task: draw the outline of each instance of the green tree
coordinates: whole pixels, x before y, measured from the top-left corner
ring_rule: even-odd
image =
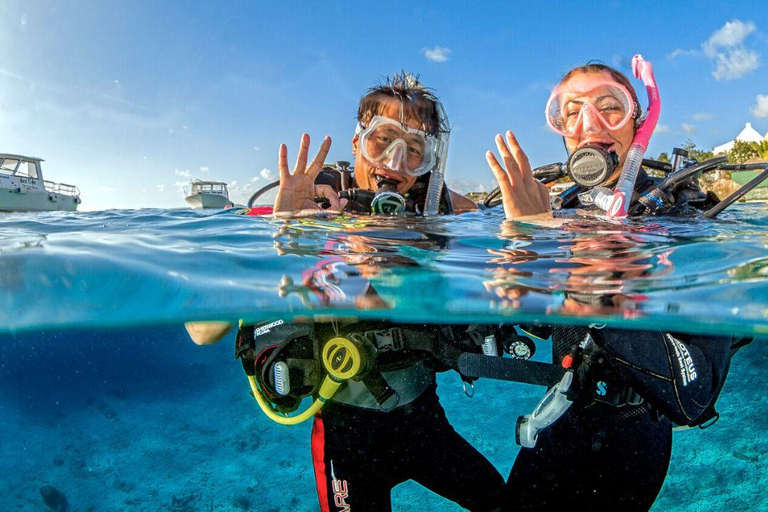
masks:
[[[762,161],[768,161],[768,140],[764,140],[757,144],[758,158]]]
[[[754,142],[747,142],[736,140],[734,146],[728,153],[728,161],[732,164],[739,164],[744,163],[750,159],[759,157],[760,145]]]
[[[682,145],[682,149],[687,150],[689,155],[687,156],[698,161],[698,162],[702,162],[713,158],[714,154],[710,151],[701,150],[697,148],[695,144],[691,139],[687,139],[685,143]]]

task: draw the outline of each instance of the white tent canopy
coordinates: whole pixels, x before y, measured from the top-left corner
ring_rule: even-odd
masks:
[[[735,144],[735,141],[752,142],[756,142],[758,143],[768,139],[768,132],[765,137],[763,136],[753,128],[750,122],[747,122],[744,129],[738,134],[734,140],[713,148],[713,153],[716,155],[720,153],[725,153],[731,150]]]

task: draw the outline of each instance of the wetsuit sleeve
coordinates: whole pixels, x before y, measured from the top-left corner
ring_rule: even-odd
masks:
[[[592,332],[594,341],[605,353],[612,365],[622,378],[644,398],[677,424],[695,426],[716,400],[725,381],[730,365],[732,339],[724,337],[676,334],[660,332],[642,332],[606,329]]]

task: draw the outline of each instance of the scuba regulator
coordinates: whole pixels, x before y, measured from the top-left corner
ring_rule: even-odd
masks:
[[[603,184],[613,173],[619,164],[619,157],[615,151],[608,152],[598,145],[587,145],[572,153],[566,163],[555,163],[533,169],[533,176],[543,183],[548,183],[567,176],[571,178],[577,185],[584,187],[592,187]]]
[[[390,343],[395,347],[403,342],[394,338],[390,333],[383,331],[370,331],[371,335],[381,336],[375,344],[365,335],[316,332],[315,325],[286,323],[282,319],[253,326],[241,325],[236,342],[236,358],[241,359],[253,395],[262,411],[275,422],[286,425],[294,425],[309,419],[322,408],[325,402],[334,396],[345,381],[352,379],[363,381],[384,410],[398,405],[399,397],[388,385],[375,364],[382,346]],[[311,405],[302,412],[291,416],[299,407],[303,398],[316,396]]]
[[[392,216],[401,215],[407,211],[413,211],[413,201],[407,199],[397,192],[397,184],[395,181],[381,177],[377,177],[377,186],[378,190],[375,192],[363,189],[355,188],[339,191],[339,197],[347,199],[355,204],[360,205],[357,207],[368,213]]]

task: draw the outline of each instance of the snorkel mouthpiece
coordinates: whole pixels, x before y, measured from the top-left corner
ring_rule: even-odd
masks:
[[[642,164],[642,160],[658,121],[661,107],[661,102],[651,63],[643,59],[642,55],[638,54],[632,58],[632,67],[634,76],[643,81],[648,97],[648,106],[646,118],[638,128],[631,145],[618,182],[613,193],[604,189],[595,192],[594,203],[607,212],[608,217],[618,217],[622,218],[627,216],[628,203],[631,199],[638,173]]]

